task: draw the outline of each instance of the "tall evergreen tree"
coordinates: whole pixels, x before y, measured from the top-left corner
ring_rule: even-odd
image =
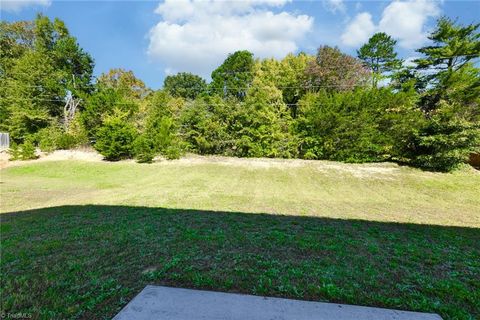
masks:
[[[417,65],[417,69],[423,71],[425,80],[433,89],[426,94],[423,100],[422,106],[426,112],[430,112],[436,108],[441,100],[446,98],[450,91],[450,87],[453,85],[452,80],[457,72],[461,72],[462,67],[472,68],[473,64],[469,66],[469,62],[480,56],[480,34],[478,30],[480,23],[476,24],[470,24],[465,26],[458,24],[453,20],[446,17],[443,17],[438,20],[436,29],[430,34],[429,38],[434,44],[422,48],[417,51],[426,56],[416,60]],[[467,87],[471,85],[476,86],[480,85],[477,80],[467,85]]]
[[[475,24],[471,24],[464,26],[456,23],[456,21],[446,17],[443,17],[438,20],[436,28],[428,37],[434,44],[422,48],[417,51],[427,56],[416,60],[419,69],[427,69],[432,72],[429,76],[431,79],[438,78],[439,74],[454,72],[473,59],[480,57],[480,34],[478,30],[480,23]]]
[[[480,70],[471,61],[480,56],[480,34],[478,30],[480,24],[460,25],[450,19],[444,17],[439,19],[436,28],[429,37],[433,44],[417,50],[426,56],[417,60],[418,69],[424,72],[424,76],[429,86],[420,103],[429,120],[425,127],[416,135],[412,144],[413,148],[413,161],[423,167],[439,170],[450,170],[469,159],[471,153],[480,153],[480,121],[479,117],[480,99]]]
[[[369,67],[372,72],[372,86],[377,88],[379,80],[386,77],[394,71],[401,67],[402,61],[398,59],[397,54],[395,51],[396,40],[395,40],[385,33],[380,32],[373,35],[357,52],[357,56]]]

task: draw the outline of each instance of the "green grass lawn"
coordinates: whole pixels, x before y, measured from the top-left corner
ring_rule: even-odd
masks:
[[[480,319],[480,173],[469,170],[449,174],[431,173],[389,164],[361,165],[315,162],[266,162],[250,166],[240,163],[227,165],[213,161],[143,165],[124,162],[114,163],[72,162],[63,161],[31,163],[1,171],[1,259],[1,313],[31,313],[34,318],[64,318],[109,319],[147,284],[155,284],[384,307],[438,313],[446,319]]]

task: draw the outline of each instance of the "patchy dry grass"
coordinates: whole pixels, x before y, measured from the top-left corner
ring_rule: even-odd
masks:
[[[480,319],[480,191],[480,174],[466,170],[450,174],[430,173],[390,164],[351,165],[328,162],[312,162],[256,160],[249,166],[247,160],[219,158],[209,159],[195,158],[173,162],[144,165],[127,162],[114,163],[61,161],[32,163],[8,168],[1,171],[1,255],[1,313],[30,313],[34,318],[51,319],[60,318],[109,319],[147,284],[155,284],[384,307],[438,313],[446,319]]]
[[[55,162],[42,162],[8,168],[1,171],[1,183],[2,197],[1,212],[7,212],[62,205],[85,204],[130,205],[139,206],[207,210],[253,212],[379,221],[475,227],[480,227],[480,187],[480,174],[472,169],[460,171],[452,174],[433,173],[391,164],[373,164],[359,165],[317,161],[219,158],[196,158],[158,163],[152,165],[127,162],[116,163],[59,161]]]

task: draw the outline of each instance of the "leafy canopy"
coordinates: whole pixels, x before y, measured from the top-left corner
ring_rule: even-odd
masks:
[[[329,91],[350,91],[360,86],[364,86],[368,80],[370,73],[360,60],[347,54],[341,52],[337,47],[321,46],[318,50],[314,61],[309,63],[305,71],[308,79],[308,84],[313,91],[318,91],[322,89]]]
[[[250,52],[245,50],[243,51],[238,51],[229,55],[225,61],[215,70],[211,74],[212,79],[211,88],[212,94],[217,94],[226,98],[233,97],[242,100],[245,98],[247,91],[253,80],[253,73],[254,63],[253,54]]]
[[[65,97],[69,95],[82,96],[90,93],[93,68],[93,58],[81,48],[74,37],[70,35],[64,23],[58,19],[51,20],[47,17],[40,14],[32,22],[26,21],[9,23],[5,22],[0,22],[0,82],[2,89],[0,95],[0,128],[11,133],[12,139],[18,142],[22,142],[30,135],[43,128],[61,121],[62,117]]]
[[[189,73],[179,73],[175,75],[170,75],[165,78],[164,83],[164,89],[168,92],[174,97],[181,97],[185,99],[195,99],[199,95],[206,92],[207,88],[206,81],[199,76]]]

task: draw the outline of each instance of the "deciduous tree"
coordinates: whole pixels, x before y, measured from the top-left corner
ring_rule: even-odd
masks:
[[[10,132],[13,139],[18,142],[23,141],[26,137],[51,124],[55,125],[63,119],[64,100],[70,93],[79,96],[90,93],[90,85],[93,69],[93,59],[78,44],[75,38],[70,35],[64,23],[58,19],[51,21],[47,16],[39,15],[31,22],[17,22],[11,23],[1,22],[0,27],[0,83],[4,89],[0,94],[0,125],[2,129]]]
[[[226,98],[229,97],[233,97],[242,100],[245,98],[248,89],[253,79],[254,63],[253,54],[250,52],[245,50],[243,51],[238,51],[229,55],[225,61],[215,70],[211,73],[212,81],[210,86],[212,93],[217,94]]]
[[[341,52],[337,47],[321,46],[318,50],[315,60],[310,62],[306,70],[306,74],[308,79],[307,83],[312,91],[318,91],[322,89],[329,91],[350,91],[357,87],[365,85],[369,79],[370,73],[360,60],[356,58]]]
[[[181,97],[185,99],[194,99],[200,94],[206,92],[207,85],[204,79],[197,75],[189,73],[179,73],[175,75],[170,75],[165,78],[164,83],[164,89],[168,92],[174,97]]]

